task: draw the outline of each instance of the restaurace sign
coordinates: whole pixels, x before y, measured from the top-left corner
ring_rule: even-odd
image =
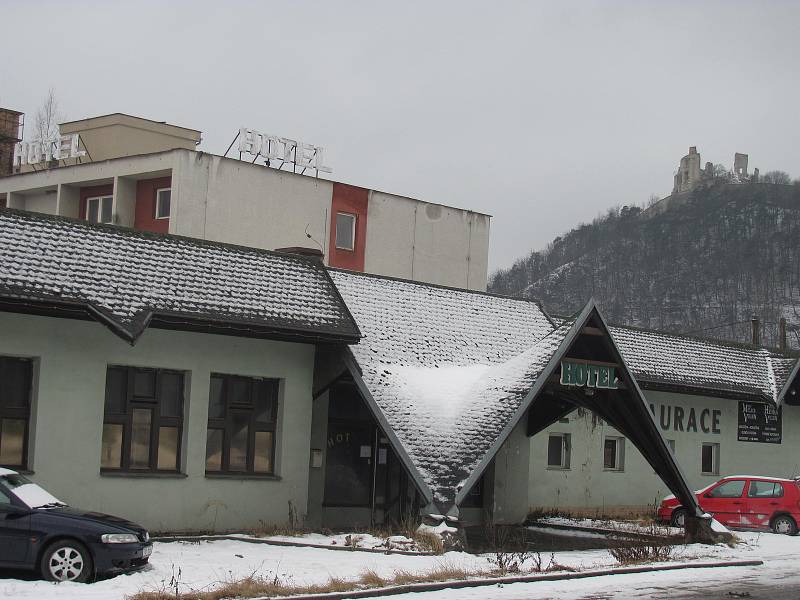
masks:
[[[56,140],[48,141],[18,142],[14,148],[13,160],[14,166],[32,165],[53,160],[75,159],[86,155],[86,151],[80,148],[80,139],[78,134],[60,136]]]
[[[561,378],[560,383],[567,386],[588,387],[602,389],[618,389],[615,367],[580,362],[570,361],[561,361]]]
[[[272,135],[241,127],[238,136],[240,154],[247,154],[257,157],[263,157],[269,162],[278,161],[282,164],[289,164],[301,169],[313,169],[319,172],[332,172],[331,168],[324,165],[323,157],[324,153],[322,147],[287,138]]]

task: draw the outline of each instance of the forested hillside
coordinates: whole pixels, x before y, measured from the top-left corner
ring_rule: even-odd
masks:
[[[740,341],[750,341],[750,316],[757,314],[764,325],[764,344],[777,346],[777,323],[781,315],[787,319],[789,347],[800,347],[800,185],[758,184],[719,184],[696,190],[671,202],[663,201],[647,210],[636,207],[613,209],[590,224],[584,224],[550,243],[547,248],[516,262],[511,268],[493,273],[488,288],[497,293],[540,299],[551,313],[572,314],[592,295],[599,301],[608,321]]]

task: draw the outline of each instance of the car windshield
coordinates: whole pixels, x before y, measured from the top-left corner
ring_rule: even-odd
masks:
[[[16,474],[1,476],[0,481],[22,502],[29,508],[54,508],[60,506],[65,506],[67,505],[50,494],[45,490],[22,475]]]

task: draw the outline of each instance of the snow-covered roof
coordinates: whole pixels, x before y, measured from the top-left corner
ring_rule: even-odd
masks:
[[[361,377],[378,407],[426,483],[438,500],[451,500],[459,483],[466,479],[503,430],[566,335],[569,325],[555,330],[551,321],[537,303],[464,290],[342,271],[331,271],[331,275],[362,331],[362,341],[350,348],[362,372]]]
[[[211,323],[254,331],[288,336],[339,341],[356,341],[359,335],[358,329],[325,269],[313,261],[296,256],[175,236],[156,234],[3,208],[0,215],[0,299],[7,302],[76,306],[88,311],[131,342],[135,341],[154,316],[179,322]]]
[[[659,385],[703,392],[715,392],[719,395],[747,396],[777,402],[798,360],[776,356],[767,349],[635,328],[615,326],[609,329],[629,368],[640,383]]]
[[[0,467],[0,477],[2,476],[15,475],[17,474],[17,472],[10,469]]]
[[[331,269],[331,275],[363,334],[360,343],[350,347],[369,397],[436,500],[447,504],[500,439],[574,326],[575,318],[552,320],[537,302],[384,277]],[[797,361],[776,357],[763,350],[625,327],[614,327],[609,330],[628,368],[637,380],[667,385],[683,391],[745,397],[776,401]]]

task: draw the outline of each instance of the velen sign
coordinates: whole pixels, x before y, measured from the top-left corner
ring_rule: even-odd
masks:
[[[770,404],[739,401],[737,437],[738,441],[780,444],[782,439],[782,422],[780,409]]]
[[[313,145],[287,138],[270,135],[246,128],[240,128],[239,135],[239,152],[243,154],[249,154],[256,157],[261,156],[271,162],[276,160],[302,169],[306,168],[328,173],[332,171],[330,167],[324,165],[322,147]]]
[[[30,142],[19,142],[15,145],[13,159],[14,166],[29,164],[33,165],[52,160],[74,159],[86,155],[86,151],[81,149],[79,134],[61,136],[55,140],[47,142],[38,141]]]
[[[567,386],[588,387],[603,389],[618,389],[615,367],[565,360],[561,362],[561,378],[560,383]]]

